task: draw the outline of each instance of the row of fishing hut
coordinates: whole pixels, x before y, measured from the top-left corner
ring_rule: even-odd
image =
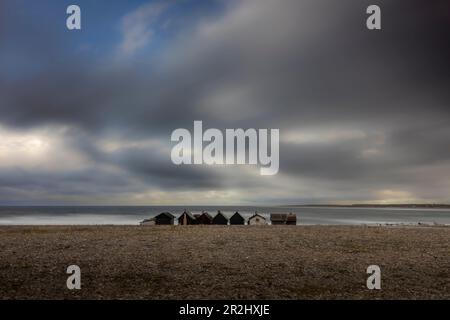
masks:
[[[174,225],[176,219],[179,225],[254,225],[267,225],[268,223],[265,217],[255,212],[252,216],[246,219],[238,212],[236,212],[229,218],[219,210],[214,217],[207,212],[203,212],[200,214],[192,214],[185,210],[177,219],[173,214],[166,212],[161,213],[152,218],[143,220],[140,224],[143,225]],[[273,225],[297,225],[297,215],[292,213],[287,214],[283,213],[270,213],[270,223]]]

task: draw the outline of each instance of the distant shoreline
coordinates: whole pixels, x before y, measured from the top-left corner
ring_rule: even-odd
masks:
[[[349,205],[327,204],[308,204],[304,205],[285,205],[282,207],[321,207],[344,208],[406,208],[439,209],[450,209],[450,204],[353,204]]]
[[[176,207],[180,208],[193,207],[212,207],[235,208],[240,207],[244,208],[261,207],[273,208],[304,207],[319,207],[342,208],[401,208],[434,209],[450,209],[450,204],[369,204],[351,204],[347,205],[333,204],[292,204],[270,205],[259,204],[259,205],[246,204],[242,205],[238,204],[234,205],[227,204],[227,205],[197,204],[191,205],[151,205],[153,204],[145,205],[77,205],[73,204],[63,205],[22,205],[16,205],[4,204],[0,205],[0,208],[63,208],[67,207],[86,208],[92,208],[99,207],[97,208],[120,207],[134,207],[138,208],[149,207]]]

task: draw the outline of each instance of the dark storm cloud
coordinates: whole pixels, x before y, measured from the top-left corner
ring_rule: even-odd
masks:
[[[148,184],[149,186],[156,185],[165,189],[173,190],[186,189],[195,190],[197,189],[220,188],[222,183],[221,177],[218,172],[205,167],[192,166],[184,167],[176,166],[170,160],[170,155],[158,153],[151,147],[147,149],[137,148],[125,148],[121,150],[104,155],[104,159],[105,163],[110,163],[126,171],[144,184]]]
[[[260,5],[278,9],[273,12],[261,10],[261,17],[249,17],[247,25],[245,20],[230,30],[219,31],[215,39],[198,36],[191,40],[195,45],[181,42],[181,49],[174,59],[181,59],[165,68],[151,67],[141,61],[139,67],[111,65],[104,70],[96,67],[97,62],[81,59],[67,49],[65,62],[48,68],[32,77],[11,83],[5,96],[9,103],[1,108],[4,112],[3,121],[15,125],[37,125],[49,122],[68,123],[94,130],[109,126],[126,127],[128,131],[165,132],[200,117],[210,121],[212,125],[228,125],[230,120],[246,126],[278,124],[282,126],[312,121],[382,121],[389,123],[403,119],[413,121],[422,116],[431,117],[449,116],[447,107],[449,78],[447,57],[450,53],[448,41],[443,41],[448,35],[448,20],[442,12],[443,2],[423,5],[418,2],[408,2],[409,11],[405,12],[403,5],[382,2],[384,29],[380,32],[371,33],[363,28],[366,5],[349,1],[337,4],[330,1],[322,1],[316,5],[309,1],[285,1],[281,7],[266,1]],[[238,113],[227,121],[216,112],[218,107],[210,106],[210,112],[198,109],[202,100],[215,92],[230,90],[230,96],[237,87],[244,92],[244,98],[229,103],[243,103],[237,106],[229,105],[229,109],[249,109],[250,117],[241,119]],[[42,52],[46,52],[49,41],[53,40],[64,46],[68,35],[60,36],[42,43]],[[216,103],[213,97],[204,104]],[[310,16],[316,17],[312,23]]]
[[[91,136],[73,130],[69,133],[74,136],[66,138],[68,144],[82,154],[87,155],[92,162],[105,165],[112,166],[140,183],[145,187],[157,186],[171,190],[178,190],[188,188],[192,190],[220,187],[222,183],[221,177],[217,171],[211,170],[211,168],[194,166],[182,167],[174,165],[170,160],[170,150],[167,148],[163,148],[144,142],[139,146],[126,146],[128,143],[121,143],[120,147],[114,150],[106,152],[98,145],[102,143],[93,141]]]
[[[133,184],[131,184],[129,178],[123,175],[108,171],[97,167],[80,170],[68,171],[62,172],[46,170],[22,170],[20,169],[0,170],[0,198],[2,202],[6,202],[10,200],[19,200],[21,196],[29,197],[30,195],[45,196],[61,195],[70,196],[107,195],[134,192],[139,192],[138,188],[133,188]],[[13,199],[10,197],[14,194],[16,195]]]
[[[444,123],[450,119],[450,82],[449,1],[376,2],[382,9],[382,31],[368,31],[365,27],[367,1],[233,1],[221,16],[185,22],[188,32],[173,38],[153,60],[142,57],[117,59],[111,51],[99,56],[74,49],[71,34],[53,31],[52,24],[41,24],[33,20],[32,31],[17,23],[18,5],[9,4],[12,18],[0,22],[1,54],[9,58],[0,64],[10,66],[0,76],[0,124],[21,128],[59,125],[71,127],[74,135],[65,138],[68,144],[91,159],[95,168],[113,165],[123,176],[117,180],[130,185],[129,191],[134,192],[133,181],[139,181],[139,187],[156,187],[166,190],[249,188],[256,180],[226,174],[221,169],[173,166],[168,151],[125,147],[106,153],[91,141],[99,139],[158,139],[167,147],[172,129],[183,127],[191,129],[193,120],[203,120],[206,127],[229,128],[280,128],[281,136],[288,131],[331,126],[339,130],[356,127],[367,133],[365,138],[296,145],[283,141],[280,158],[280,178],[312,179],[343,191],[342,198],[365,199],[356,190],[370,191],[391,187],[409,189],[419,197],[428,188],[419,184],[424,175],[411,173],[423,167],[446,164],[450,161],[449,133]],[[50,192],[57,189],[82,193],[76,185],[85,185],[75,173],[64,177],[46,175],[39,187]],[[4,185],[21,188],[13,183],[27,182],[25,173],[4,176]],[[104,187],[111,183],[100,178],[92,183],[91,192],[121,192]],[[373,142],[372,132],[382,132],[385,140],[379,145]],[[58,186],[56,181],[73,181],[72,187]],[[260,188],[273,188],[272,182],[260,182]],[[297,180],[292,180],[284,187],[290,192]],[[433,172],[436,179],[447,179],[447,173],[443,171],[440,178]],[[93,172],[79,172],[82,180]],[[39,181],[32,173],[28,173],[30,181]]]
[[[165,157],[155,158],[151,151],[147,151],[128,149],[118,154],[113,155],[113,161],[118,165],[129,172],[136,175],[141,181],[147,181],[152,184],[171,189],[171,190],[188,188],[192,190],[199,189],[220,188],[222,183],[221,177],[217,172],[201,167],[192,166],[185,168],[173,164]]]
[[[416,126],[409,128],[402,128],[390,132],[386,132],[383,143],[373,143],[377,139],[375,133],[366,137],[321,143],[307,143],[296,145],[285,143],[280,146],[280,157],[283,161],[280,169],[281,173],[297,174],[309,177],[346,180],[357,180],[372,177],[380,178],[380,176],[387,180],[392,180],[398,171],[404,168],[441,163],[450,163],[450,128],[442,122],[440,126]]]
[[[385,30],[378,33],[371,33],[362,26],[365,20],[364,5],[344,2],[313,5],[307,1],[294,1],[282,6],[274,5],[269,7],[275,11],[262,12],[263,19],[250,17],[236,22],[235,27],[231,26],[225,32],[213,31],[211,37],[200,37],[196,45],[177,56],[186,55],[190,57],[183,70],[185,74],[195,74],[197,82],[201,81],[204,89],[200,94],[189,95],[194,97],[237,88],[237,93],[243,92],[243,99],[230,99],[218,107],[214,106],[214,99],[205,108],[206,117],[217,115],[220,108],[232,110],[229,116],[213,120],[227,124],[231,122],[245,125],[249,122],[280,126],[309,124],[311,120],[346,123],[382,121],[388,125],[397,125],[399,121],[413,121],[448,116],[447,101],[448,73],[441,70],[448,68],[448,45],[442,42],[448,32],[443,19],[438,19],[431,23],[436,15],[443,15],[435,10],[422,10],[422,15],[411,17],[403,12],[404,6],[386,4]],[[408,6],[412,11],[423,6],[408,2]],[[196,86],[196,90],[202,90],[202,86]],[[314,16],[312,23],[308,16]],[[438,36],[428,37],[436,32]]]

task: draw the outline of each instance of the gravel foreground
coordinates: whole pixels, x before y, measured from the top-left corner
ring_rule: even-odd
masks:
[[[446,226],[421,227],[393,226],[374,227],[360,226],[119,226],[1,226],[0,232],[0,299],[253,299],[450,299],[450,228]],[[66,268],[73,263],[81,267],[82,290],[68,290]],[[366,268],[374,264],[381,267],[381,290],[368,290],[366,286]]]

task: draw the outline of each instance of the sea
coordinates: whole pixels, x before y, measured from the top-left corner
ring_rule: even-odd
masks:
[[[242,206],[30,206],[26,207],[22,206],[2,206],[0,210],[0,225],[138,225],[142,220],[150,218],[162,212],[170,212],[177,218],[185,209],[194,214],[206,211],[214,216],[219,210],[229,217],[237,211],[246,218],[256,212],[269,220],[270,213],[293,213],[297,215],[297,224],[302,225],[356,225],[401,224],[409,225],[422,224],[429,224],[450,225],[450,209],[395,208],[321,207],[294,207],[282,206],[264,207]]]

